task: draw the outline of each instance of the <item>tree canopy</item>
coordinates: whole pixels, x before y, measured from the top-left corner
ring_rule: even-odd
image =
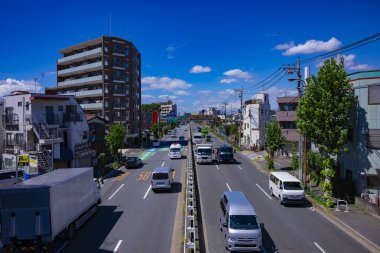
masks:
[[[152,103],[150,104],[142,104],[141,107],[142,112],[148,112],[159,111],[160,109],[160,104],[158,103]]]
[[[112,124],[110,127],[110,131],[108,135],[106,137],[106,144],[112,156],[117,160],[118,156],[118,150],[123,147],[126,131],[125,126],[121,124]]]

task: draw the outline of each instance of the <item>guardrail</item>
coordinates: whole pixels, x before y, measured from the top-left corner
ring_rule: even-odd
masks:
[[[196,244],[195,239],[196,241],[198,231],[195,226],[195,215],[196,211],[195,202],[196,202],[195,197],[195,189],[193,159],[192,145],[189,137],[187,160],[186,173],[185,206],[186,206],[185,210],[184,231],[184,236],[185,236],[183,252],[185,253],[189,252],[194,253],[196,252]]]

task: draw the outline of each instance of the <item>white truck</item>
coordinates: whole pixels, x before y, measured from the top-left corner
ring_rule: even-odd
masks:
[[[66,236],[71,239],[78,228],[97,211],[97,206],[101,201],[101,196],[99,184],[93,179],[93,168],[71,168],[69,169],[58,169],[0,190],[0,194],[1,236],[1,240],[4,246],[10,248],[22,245],[46,245],[51,248],[54,239],[59,235]]]
[[[195,153],[196,160],[197,164],[202,164],[206,163],[210,164],[213,163],[213,145],[211,144],[196,144]]]

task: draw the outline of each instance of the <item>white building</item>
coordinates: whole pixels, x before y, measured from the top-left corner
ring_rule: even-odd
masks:
[[[38,166],[40,170],[49,170],[53,168],[85,167],[92,166],[92,158],[95,158],[95,151],[92,150],[88,140],[89,128],[82,109],[73,96],[57,95],[51,95],[23,92],[14,92],[10,95],[4,97],[3,108],[3,125],[5,129],[5,134],[3,160],[4,167],[8,167],[12,166],[12,158],[15,162],[15,155],[20,154],[35,154],[38,158]]]
[[[262,93],[257,94],[255,99],[252,99],[245,101],[245,105],[243,109],[243,115],[242,134],[243,132],[242,141],[242,145],[247,148],[256,147],[261,147],[265,145],[265,128],[267,124],[271,121],[270,110],[269,95]]]
[[[217,111],[215,107],[211,107],[207,108],[205,115],[211,115],[216,116],[217,115]]]

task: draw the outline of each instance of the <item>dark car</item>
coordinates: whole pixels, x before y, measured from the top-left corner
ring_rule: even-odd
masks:
[[[129,157],[125,159],[124,164],[126,168],[139,168],[142,164],[142,160],[140,158],[136,157]]]

